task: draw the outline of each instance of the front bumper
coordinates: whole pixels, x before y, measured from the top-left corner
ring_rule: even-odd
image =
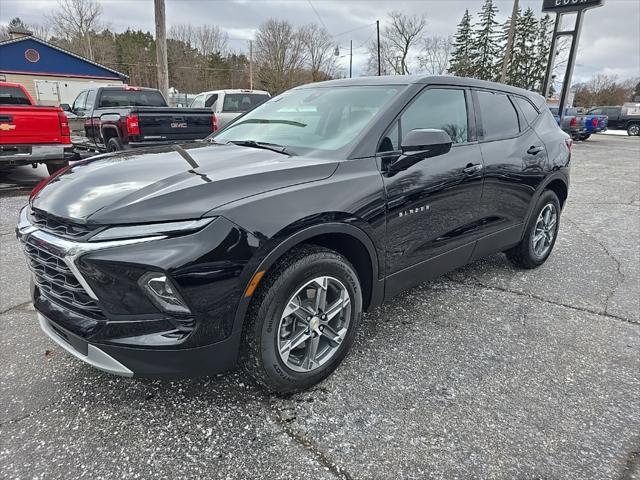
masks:
[[[27,207],[22,211],[16,233],[24,248],[33,277],[32,301],[39,315],[41,327],[54,341],[78,358],[102,370],[125,376],[177,377],[206,375],[230,369],[234,366],[240,342],[241,323],[235,322],[235,311],[242,292],[238,278],[252,252],[248,243],[250,236],[225,219],[219,218],[198,232],[176,237],[159,236],[100,242],[76,241],[56,235],[30,222],[30,215]],[[191,309],[192,317],[183,320],[160,310],[135,291],[139,277],[147,271],[161,271],[173,280]]]

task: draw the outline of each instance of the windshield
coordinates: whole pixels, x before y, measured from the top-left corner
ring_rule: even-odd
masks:
[[[297,154],[314,154],[323,155],[339,150],[354,141],[378,113],[404,87],[400,86],[349,86],[332,88],[322,87],[291,90],[269,100],[256,108],[211,138],[220,143],[251,141],[279,145],[286,147]]]

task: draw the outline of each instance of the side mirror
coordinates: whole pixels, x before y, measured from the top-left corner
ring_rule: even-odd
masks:
[[[440,129],[414,129],[406,135],[401,144],[402,155],[394,162],[389,167],[389,171],[394,172],[405,170],[421,160],[434,157],[448,153],[451,149],[453,143],[448,133]]]
[[[60,103],[60,107],[63,111],[67,112],[71,112],[72,111],[70,105],[66,103],[62,103],[61,105]]]

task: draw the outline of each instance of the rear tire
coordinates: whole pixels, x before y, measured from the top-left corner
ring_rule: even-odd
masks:
[[[580,140],[584,141],[590,138],[591,134],[585,134],[580,137]]]
[[[640,135],[640,124],[632,124],[627,127],[627,134],[630,136],[636,136]]]
[[[545,262],[551,253],[556,241],[560,223],[560,204],[557,196],[552,190],[545,190],[540,197],[532,213],[523,238],[520,243],[505,252],[506,256],[515,266],[527,269],[537,268]]]
[[[50,162],[46,163],[47,170],[49,175],[52,175],[61,169],[64,168],[69,165],[69,161],[58,161],[54,162]]]
[[[122,143],[118,137],[113,137],[108,140],[107,145],[107,151],[110,152],[114,152],[123,150],[124,148]]]
[[[353,343],[362,312],[362,295],[360,283],[355,270],[345,258],[334,251],[313,245],[303,245],[295,249],[271,269],[255,294],[247,315],[240,358],[241,365],[256,382],[268,391],[285,394],[304,390],[327,378],[344,359]]]

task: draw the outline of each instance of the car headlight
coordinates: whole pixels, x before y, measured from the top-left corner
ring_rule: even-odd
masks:
[[[216,217],[210,217],[197,220],[193,220],[137,225],[114,227],[109,228],[93,236],[89,241],[94,242],[110,240],[158,236],[191,233],[200,230],[213,221]]]

